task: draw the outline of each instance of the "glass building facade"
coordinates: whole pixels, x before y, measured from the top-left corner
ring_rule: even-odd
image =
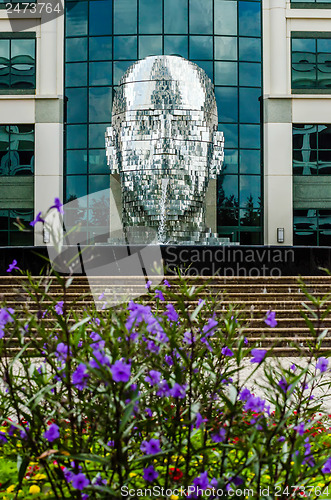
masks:
[[[65,37],[65,90],[66,102],[65,125],[65,202],[109,187],[109,170],[106,163],[104,140],[105,128],[110,125],[113,93],[126,69],[137,60],[152,55],[180,55],[194,62],[204,69],[214,83],[220,123],[219,128],[225,134],[225,160],[223,171],[218,180],[217,193],[218,233],[245,244],[263,244],[262,229],[262,164],[261,159],[262,135],[260,98],[262,94],[261,33],[261,1],[240,0],[76,0],[66,2]],[[93,231],[93,225],[89,219],[89,210],[88,206],[86,226],[91,223],[90,237]]]

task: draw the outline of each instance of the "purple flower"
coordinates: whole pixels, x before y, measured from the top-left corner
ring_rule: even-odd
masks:
[[[126,382],[130,379],[131,373],[131,365],[125,363],[120,360],[117,360],[111,367],[110,369],[112,374],[113,380],[116,382]]]
[[[152,417],[153,414],[151,409],[150,408],[146,408],[145,411],[148,417]]]
[[[170,394],[170,388],[166,380],[162,380],[158,385],[159,388],[156,394],[158,396],[162,396],[160,397],[167,396]]]
[[[190,345],[194,342],[196,341],[196,336],[189,331],[187,331],[184,333],[183,342],[186,344]]]
[[[86,387],[88,380],[89,376],[86,365],[82,363],[78,365],[78,366],[74,373],[72,375],[72,384],[76,386],[78,390],[82,390]]]
[[[153,455],[161,452],[160,443],[159,439],[153,439],[153,438],[149,440],[151,441],[144,440],[142,443],[140,448],[142,452],[143,452],[148,455]]]
[[[295,425],[294,430],[296,430],[297,433],[301,436],[305,435],[304,434],[305,423],[303,422],[299,423],[296,427]]]
[[[174,363],[172,357],[168,355],[165,355],[165,361],[169,366],[173,366]]]
[[[211,319],[210,317],[207,323],[203,328],[203,330],[202,330],[204,334],[209,336],[213,334],[215,331],[218,324],[218,322],[212,317]]]
[[[30,225],[34,227],[35,226],[37,222],[43,222],[43,223],[45,222],[43,218],[41,217],[41,213],[43,212],[39,212],[34,220],[30,222]]]
[[[129,317],[128,317],[125,325],[128,331],[132,330],[133,325],[136,325],[144,321],[147,322],[147,318],[150,318],[152,315],[150,306],[146,306],[130,301],[128,308],[130,312]]]
[[[145,288],[148,289],[151,287],[152,283],[152,281],[148,280],[145,285]]]
[[[1,431],[0,432],[0,442],[6,443],[7,441],[8,443],[8,438],[7,440],[5,433]]]
[[[258,397],[254,397],[252,394],[248,399],[244,407],[245,412],[246,411],[250,410],[258,413],[263,411],[265,407],[265,401]]]
[[[211,437],[212,441],[217,442],[215,443],[224,442],[225,438],[226,432],[224,428],[220,428],[217,433],[212,434]]]
[[[145,381],[149,383],[150,383],[151,386],[153,386],[159,383],[161,378],[161,373],[155,370],[150,370],[149,373],[149,375],[145,377]]]
[[[251,398],[251,391],[250,393],[249,389],[245,388],[240,392],[239,396],[239,400],[243,401],[247,401],[250,396]]]
[[[204,419],[198,411],[196,415],[196,419],[195,428],[198,429],[199,429],[202,424],[208,421],[208,419]]]
[[[50,442],[52,442],[60,437],[59,428],[56,424],[51,424],[49,428],[44,432],[43,437]]]
[[[276,319],[275,318],[276,313],[274,311],[268,310],[266,316],[265,323],[269,326],[273,328],[274,327],[276,327],[277,323]]]
[[[63,311],[64,301],[59,301],[55,306],[55,310],[58,315],[63,315]]]
[[[279,442],[284,442],[285,441],[285,437],[284,436],[280,436],[277,440]]]
[[[252,357],[253,358],[249,361],[252,363],[261,363],[263,360],[267,352],[267,350],[259,349],[252,349],[251,353]]]
[[[59,198],[55,198],[54,201],[54,205],[50,207],[50,209],[54,208],[58,209],[57,210],[60,214],[64,214],[63,206]]]
[[[290,366],[290,371],[291,369],[294,373],[296,371],[297,367],[295,364],[293,364]]]
[[[150,466],[144,469],[143,479],[146,481],[151,482],[152,482],[157,479],[158,475],[159,476],[158,472],[154,469],[153,465],[150,465]]]
[[[12,313],[13,315],[15,311],[11,308],[4,308],[0,309],[0,339],[4,337],[4,327],[7,323],[15,321],[13,320]]]
[[[58,344],[56,350],[56,355],[59,359],[64,360],[68,359],[67,358],[71,353],[71,352],[68,346],[62,342]]]
[[[159,299],[160,301],[164,301],[165,299],[161,290],[156,289],[155,292],[155,297]]]
[[[324,357],[320,357],[317,362],[316,367],[316,369],[320,370],[321,373],[323,373],[327,370],[328,366],[328,359],[327,359]]]
[[[195,478],[193,481],[193,483],[196,489],[199,488],[203,490],[209,488],[208,474],[207,470],[206,472],[201,473],[199,477]]]
[[[233,351],[229,348],[227,346],[222,348],[221,353],[225,356],[226,356],[230,357],[234,355]]]
[[[291,386],[286,380],[283,376],[278,383],[278,385],[280,388],[284,393],[288,392],[288,391],[291,387]]]
[[[175,309],[173,305],[172,304],[168,304],[166,307],[167,311],[165,313],[166,316],[168,317],[169,321],[173,322],[177,322],[179,318],[178,314]]]
[[[330,474],[331,472],[331,456],[330,459],[329,457],[325,463],[322,468],[322,472],[325,474]]]
[[[17,260],[14,259],[10,265],[9,263],[9,266],[6,272],[8,273],[13,271],[14,269],[16,270],[20,270],[20,269],[17,265]]]
[[[109,357],[105,354],[103,350],[99,349],[98,350],[94,350],[92,353],[95,359],[91,359],[89,365],[93,368],[99,369],[100,367],[105,365],[110,366],[110,361]]]
[[[170,288],[171,286],[167,279],[164,279],[164,283],[163,281],[164,285],[165,286],[166,286]]]
[[[172,388],[171,387],[170,394],[172,397],[181,399],[185,398],[186,394],[186,386],[181,386],[181,385],[177,383],[176,382]]]
[[[94,479],[93,481],[93,485],[98,486],[100,486],[107,485],[107,481],[106,479],[102,479],[102,478],[100,474],[100,472]]]
[[[73,488],[81,491],[89,485],[90,483],[89,479],[85,476],[85,474],[80,472],[76,475],[73,476],[71,482],[72,482],[72,486]]]

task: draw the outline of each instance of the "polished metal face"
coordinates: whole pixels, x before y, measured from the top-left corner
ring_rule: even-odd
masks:
[[[218,122],[217,109],[212,83],[204,71],[195,64],[177,56],[153,56],[137,62],[130,67],[121,80],[113,103],[112,127],[107,128],[106,137],[107,158],[111,173],[119,173],[121,178],[123,210],[123,224],[126,229],[131,226],[162,227],[165,241],[174,243],[187,242],[201,242],[206,238],[204,201],[209,180],[216,177],[220,173],[224,156],[224,141],[223,134],[217,131]]]

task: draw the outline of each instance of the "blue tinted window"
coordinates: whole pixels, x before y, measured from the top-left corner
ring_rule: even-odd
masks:
[[[215,85],[237,85],[237,67],[238,67],[236,62],[215,62]]]
[[[239,37],[239,61],[261,61],[261,39],[255,38],[243,38]]]
[[[89,18],[89,31],[90,35],[108,35],[112,34],[112,0],[93,0],[95,1],[90,1],[89,6],[90,11]]]
[[[162,34],[162,0],[139,0],[139,33],[144,34]]]
[[[87,176],[77,175],[72,176],[67,176],[66,181],[66,201],[75,199],[80,198],[87,195]]]
[[[113,69],[114,73],[113,78],[113,83],[114,85],[118,85],[121,79],[125,72],[133,63],[133,61],[118,61],[114,63]]]
[[[35,45],[36,41],[35,38],[31,39],[21,38],[18,33],[16,38],[5,39],[5,38],[0,39],[0,54],[1,60],[0,89],[35,89]]]
[[[110,124],[111,121],[110,118],[108,123],[96,124],[90,124],[89,127],[89,147],[92,148],[101,148],[105,146],[105,136],[106,128],[111,125]]]
[[[226,0],[228,1],[220,0],[215,0],[215,12],[214,27],[216,35],[237,35],[237,2]]]
[[[190,0],[190,33],[197,34],[209,34],[213,32],[212,23],[213,0]]]
[[[184,34],[188,32],[188,0],[164,0],[164,32],[168,34]]]
[[[237,61],[237,37],[215,37],[215,60],[230,60]]]
[[[186,36],[177,36],[172,35],[168,36],[164,36],[164,54],[167,55],[177,55],[181,56],[185,58],[188,58],[188,37]]]
[[[237,174],[238,172],[238,150],[232,149],[225,149],[224,156],[224,163],[222,169],[222,173],[227,174],[233,174],[233,173]]]
[[[240,175],[240,207],[244,207],[248,204],[252,203],[254,207],[258,207],[259,205],[261,194],[261,177],[252,175]]]
[[[261,95],[261,89],[249,88],[239,88],[239,115],[241,123],[260,123],[260,103],[259,98]]]
[[[318,86],[317,81],[316,48],[316,39],[292,39],[292,89],[301,88],[315,88]]]
[[[211,36],[190,36],[190,59],[213,59],[213,40]]]
[[[66,145],[68,149],[83,149],[87,147],[87,126],[85,125],[67,125],[66,130],[67,128],[67,145]]]
[[[67,89],[66,93],[67,99],[68,97],[67,118],[69,123],[83,123],[87,121],[87,90],[88,89],[84,88],[72,89]]]
[[[213,81],[214,79],[213,62],[211,61],[205,61],[207,60],[201,61],[201,60],[199,61],[192,61],[205,71],[209,78]]]
[[[239,85],[244,86],[250,86],[261,87],[261,64],[257,63],[239,63]]]
[[[67,174],[87,174],[87,150],[71,150],[66,153]]]
[[[218,196],[218,206],[224,206],[233,207],[238,206],[238,175],[221,175],[219,179]]]
[[[162,54],[162,36],[140,36],[139,39],[139,58],[141,59],[147,57],[147,56],[158,55]]]
[[[66,62],[84,61],[88,60],[87,59],[87,38],[66,38]]]
[[[80,0],[76,2],[71,2],[67,4],[66,23],[66,34],[70,36],[85,35],[87,34],[88,16],[88,5],[87,1],[82,1]]]
[[[109,189],[110,185],[110,176],[108,175],[90,175],[89,178],[89,193],[91,193],[107,189]]]
[[[112,62],[93,62],[89,64],[89,85],[93,86],[110,85],[112,84]]]
[[[74,87],[83,86],[87,85],[87,63],[70,63],[66,65],[66,85],[69,87]]]
[[[217,103],[219,120],[222,120],[222,122],[238,122],[238,92],[237,88],[221,87],[216,87],[215,91]]]
[[[260,164],[261,161],[260,156],[260,150],[247,150],[241,149],[240,154],[240,173],[255,174],[260,174],[261,169]]]
[[[114,39],[114,59],[132,59],[137,60],[137,36],[115,36]]]
[[[261,6],[259,2],[239,1],[239,35],[243,36],[261,36]]]
[[[218,129],[224,133],[224,135],[226,142],[226,147],[229,148],[237,148],[238,146],[238,125],[236,124],[220,123]],[[220,110],[218,106],[218,114],[220,118],[221,116],[221,108]]]
[[[96,123],[105,122],[110,123],[111,119],[112,97],[112,89],[105,87],[96,87],[94,88],[90,88],[89,93],[89,112],[90,122],[98,122]]]
[[[107,164],[107,162],[104,148],[98,150],[94,149],[89,151],[89,173],[91,174],[96,173],[94,174],[100,173],[104,173],[109,175],[109,167]]]
[[[137,0],[114,0],[114,30],[115,34],[133,34],[137,33]]]
[[[243,148],[254,148],[259,149],[260,147],[260,133],[261,135],[260,126],[258,125],[240,125],[239,127],[240,139],[240,147]]]
[[[89,37],[89,60],[93,61],[106,60],[112,60],[112,37]]]

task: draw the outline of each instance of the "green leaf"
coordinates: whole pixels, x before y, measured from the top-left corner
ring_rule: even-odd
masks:
[[[69,330],[70,334],[71,333],[77,329],[81,326],[85,324],[92,319],[91,318],[90,316],[89,316],[85,318],[71,327]]]

